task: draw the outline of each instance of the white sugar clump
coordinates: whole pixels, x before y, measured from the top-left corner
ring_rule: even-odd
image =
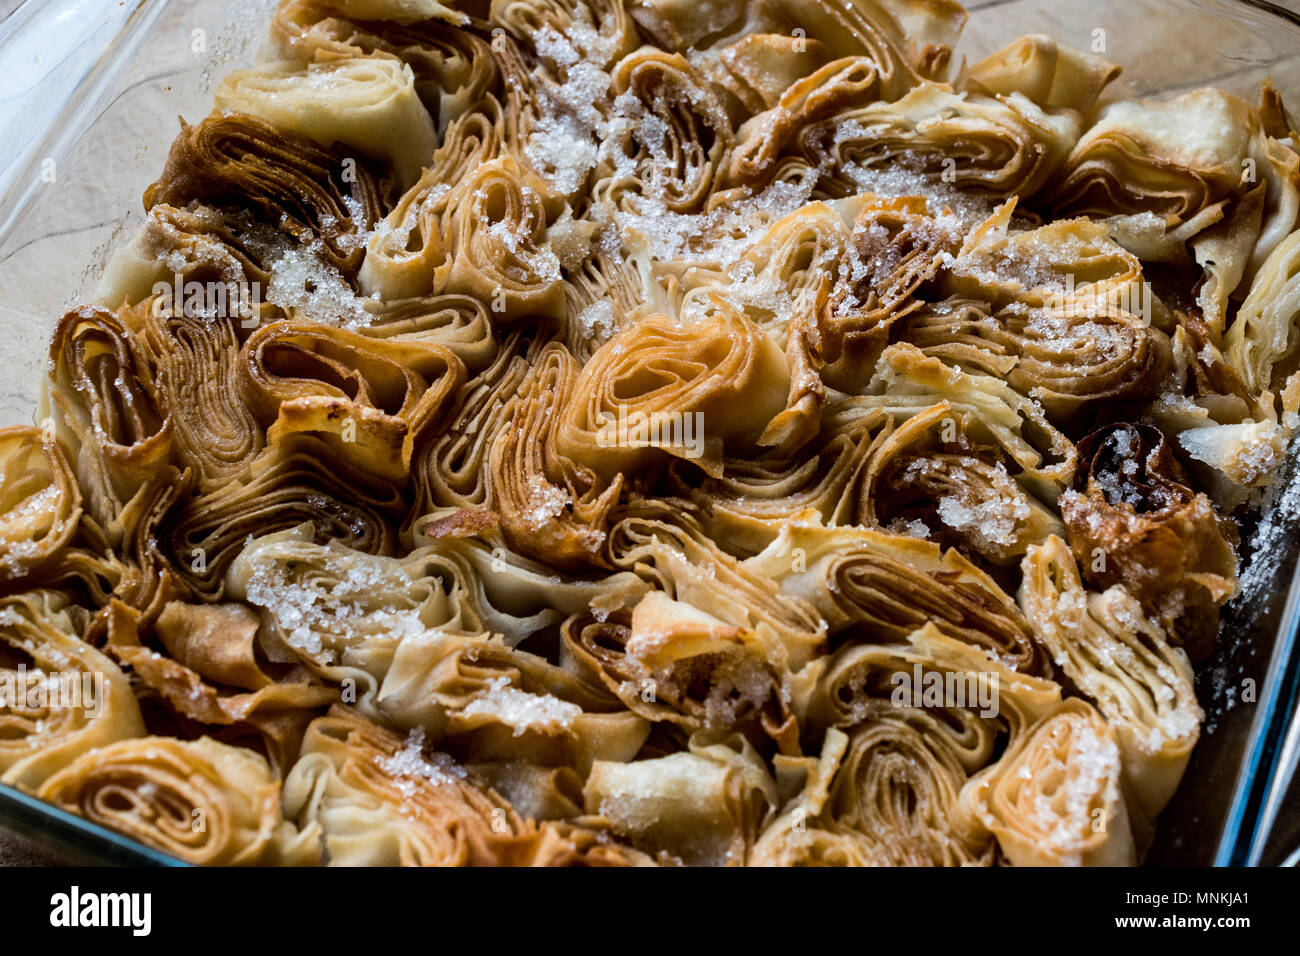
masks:
[[[612,301],[606,299],[601,299],[593,302],[581,311],[574,319],[582,331],[585,339],[592,342],[604,342],[610,337],[616,328],[616,320]]]
[[[267,301],[287,311],[292,310],[300,318],[328,326],[356,329],[370,325],[372,317],[365,307],[365,300],[357,294],[338,271],[322,258],[323,247],[318,239],[308,244],[287,248],[269,264],[270,280],[266,295]]]
[[[420,726],[410,731],[402,749],[389,756],[379,758],[376,763],[383,772],[396,780],[399,789],[406,796],[412,796],[417,792],[422,781],[438,786],[466,779],[468,773],[446,754],[438,753],[425,756],[425,730]]]
[[[571,727],[574,720],[582,714],[581,707],[548,694],[535,694],[521,690],[511,685],[510,678],[504,676],[490,679],[488,688],[475,697],[461,712],[466,718],[478,715],[491,717],[512,728],[514,737],[531,730],[546,733],[557,733]]]
[[[396,560],[353,552],[336,545],[315,549],[320,558],[311,573],[293,574],[295,565],[301,566],[294,553],[280,554],[272,547],[251,546],[239,559],[251,572],[244,587],[246,600],[266,613],[286,643],[306,658],[325,665],[337,663],[343,653],[372,637],[395,643],[406,637],[419,635],[428,630],[411,596],[415,584]]]
[[[564,80],[556,85],[538,76],[539,112],[538,122],[525,145],[525,156],[558,192],[569,195],[580,190],[600,159],[607,122],[598,105],[608,100],[611,77],[592,60],[584,58],[568,37],[548,25],[533,34],[533,41],[539,55],[554,61],[564,74]]]

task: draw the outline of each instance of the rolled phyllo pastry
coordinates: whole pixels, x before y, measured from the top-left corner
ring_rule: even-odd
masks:
[[[650,728],[646,720],[621,708],[618,699],[595,683],[523,650],[513,649],[501,641],[444,633],[405,637],[397,647],[377,696],[378,710],[399,727],[422,727],[441,748],[460,758],[493,761],[528,761],[537,766],[571,767],[584,778],[596,761],[625,761],[634,758],[644,744]]]
[[[405,344],[432,345],[448,349],[458,357],[470,373],[480,372],[490,365],[498,354],[498,343],[491,323],[488,305],[471,296],[451,295],[432,295],[405,299],[367,301],[365,307],[372,317],[371,323],[356,329],[360,334]]]
[[[137,235],[114,251],[96,290],[94,301],[113,311],[125,305],[136,305],[153,295],[159,298],[148,314],[155,318],[183,317],[206,320],[237,320],[241,330],[280,316],[281,309],[269,301],[271,267],[281,252],[281,234],[272,226],[254,221],[245,210],[222,210],[197,201],[181,209],[161,202],[149,209]]]
[[[623,194],[641,198],[670,213],[699,212],[719,175],[734,138],[729,116],[720,100],[683,56],[646,46],[620,60],[612,72],[611,94],[625,105],[627,121],[615,125],[609,145],[615,170],[607,197],[617,202]]]
[[[755,554],[767,547],[780,533],[784,521],[800,516],[818,514],[827,525],[868,523],[852,493],[875,436],[888,425],[885,416],[878,416],[874,430],[864,426],[835,434],[794,455],[782,449],[771,449],[759,457],[725,458],[722,477],[693,481],[684,465],[670,467],[668,477],[673,492],[697,505],[700,521],[713,539],[728,541],[728,549],[745,557]]]
[[[582,369],[558,432],[559,451],[606,478],[673,457],[689,460],[713,476],[719,475],[724,447],[743,448],[754,446],[773,417],[784,409],[788,393],[788,368],[778,346],[741,313],[726,308],[694,324],[662,315],[649,316],[608,341]]]
[[[169,515],[162,546],[177,574],[196,595],[210,601],[219,601],[224,592],[226,571],[252,534],[263,535],[311,522],[322,540],[333,539],[367,553],[390,554],[397,550],[398,534],[395,526],[404,518],[406,505],[399,492],[390,484],[352,466],[321,439],[304,433],[286,436],[251,463],[246,481],[233,481],[209,493],[191,497]]]
[[[445,753],[429,752],[421,732],[412,732],[406,739],[343,708],[336,708],[309,726],[300,759],[284,783],[284,812],[308,832],[320,832],[327,864],[337,866],[391,865],[416,866],[460,866],[584,864],[591,855],[594,862],[612,865],[643,862],[645,857],[589,839],[584,831],[524,820],[502,796]]]
[[[722,550],[688,515],[673,511],[664,503],[618,520],[609,534],[609,554],[616,567],[630,568],[681,603],[739,630],[741,642],[760,648],[765,659],[779,673],[800,668],[824,649],[827,625],[812,604],[797,595],[783,593],[777,573],[755,559],[741,561]]]
[[[1199,733],[1203,714],[1196,700],[1191,666],[1184,651],[1171,647],[1161,626],[1147,618],[1141,604],[1122,586],[1113,586],[1099,594],[1085,591],[1075,560],[1062,540],[1055,537],[1026,555],[1020,601],[1027,617],[1072,684],[1096,704],[1115,734],[1121,752],[1126,790],[1144,820],[1151,820],[1163,809],[1179,783]]]
[[[1072,149],[1082,126],[1076,113],[1046,111],[1021,94],[999,99],[956,93],[945,85],[923,82],[897,101],[876,103],[838,113],[804,127],[795,144],[796,153],[815,166],[819,156],[830,155],[834,172],[822,176],[819,185],[836,199],[860,192],[852,170],[869,168],[899,154],[908,157],[909,164],[931,182],[947,182],[991,197],[1030,196],[1041,190]]]
[[[728,184],[764,182],[774,170],[783,152],[807,126],[837,112],[864,106],[878,99],[881,77],[877,62],[868,57],[846,57],[832,61],[788,84],[781,85],[780,99],[748,120],[736,131],[737,144],[728,161],[726,175]],[[723,61],[733,71],[753,66],[752,60],[736,51],[739,44],[722,53]],[[767,78],[761,73],[752,77],[746,76],[748,89]],[[782,49],[776,60],[797,55],[787,49]]]
[[[1060,505],[1072,550],[1090,584],[1101,590],[1122,583],[1197,661],[1211,651],[1217,629],[1218,607],[1237,592],[1236,531],[1217,512],[1207,495],[1192,491],[1163,433],[1151,425],[1118,423],[1097,430],[1080,442],[1080,469],[1075,489],[1062,495]]]
[[[531,362],[548,345],[544,339],[529,341],[518,331],[504,339],[492,363],[463,385],[455,403],[457,411],[453,420],[442,434],[435,436],[418,451],[414,472],[417,494],[416,513],[423,514],[442,508],[495,510],[496,493],[488,479],[490,472],[489,461],[496,438],[507,427],[518,403],[518,392],[528,373]]]
[[[143,347],[120,317],[105,310],[87,306],[68,312],[59,324],[50,348],[51,371],[48,392],[55,433],[68,442],[87,513],[99,524],[111,546],[119,546],[134,524],[131,507],[141,508],[161,484],[179,481],[169,469],[174,454],[174,430],[167,393],[162,391]]]
[[[1166,101],[1124,100],[1107,105],[1074,146],[1050,197],[1059,215],[1109,215],[1152,211],[1172,224],[1185,222],[1223,198],[1242,181],[1243,160],[1248,156],[1251,136],[1258,123],[1248,103],[1221,91],[1202,87]]]
[[[367,554],[336,541],[322,543],[306,525],[248,542],[230,568],[228,586],[233,595],[263,610],[265,623],[288,649],[320,673],[332,675],[331,667],[343,666],[369,674],[372,682],[384,678],[403,639],[453,635],[502,638],[513,645],[572,614],[594,606],[611,612],[635,601],[646,588],[633,574],[622,574],[595,581],[559,580],[541,565],[507,551],[499,542],[474,538],[472,526],[464,536],[449,531],[442,537],[422,537],[419,546],[403,559]]]
[[[920,305],[912,298],[923,283],[935,279],[944,263],[950,263],[960,244],[951,230],[937,226],[927,214],[927,202],[918,196],[895,199],[866,198],[854,202],[856,213],[845,262],[840,265],[840,279],[818,310],[812,340],[821,375],[830,385],[853,394],[868,382],[882,350],[889,344],[891,328],[901,318]]]
[[[1038,720],[1016,737],[998,761],[972,778],[963,789],[960,803],[994,836],[1005,859],[1017,866],[1132,866],[1137,862],[1134,841],[1123,793],[1120,752],[1115,733],[1093,707],[1076,697],[1066,700],[1057,711]]]
[[[1045,108],[1074,110],[1084,114],[1091,109],[1103,91],[1121,72],[1120,67],[1099,57],[1060,45],[1054,38],[1043,34],[1034,34],[1021,37],[963,71],[960,85],[991,96],[1007,96],[1020,93]]]
[[[0,740],[0,782],[32,790],[83,753],[116,741],[141,735],[145,732],[140,710],[126,677],[112,660],[80,638],[65,598],[55,591],[36,591],[0,598]]]
[[[1005,566],[1016,562],[1029,543],[1036,543],[1064,529],[1056,513],[1012,477],[1005,460],[968,440],[964,428],[958,426],[945,436],[944,420],[951,421],[951,407],[945,403],[910,417],[895,428],[890,425],[877,431],[865,457],[863,472],[850,490],[852,523],[928,538],[938,543],[960,546],[994,564]]]
[[[368,163],[337,147],[323,148],[306,135],[278,128],[260,118],[238,113],[216,114],[193,126],[185,124],[169,153],[163,176],[145,192],[146,210],[160,203],[180,208],[195,200],[252,210],[298,243],[306,244],[324,264],[351,280],[360,268],[365,250],[360,237],[372,229],[390,203],[391,183],[377,174]]]
[[[714,740],[704,736],[693,737],[689,749],[668,756],[625,763],[599,762],[594,765],[583,790],[587,812],[602,819],[616,832],[648,851],[669,854],[687,865],[744,865],[764,820],[777,800],[776,788],[765,765],[747,741],[735,734],[731,739]]]
[[[713,42],[729,47],[748,38],[790,34],[796,26],[804,31],[799,37],[827,48],[833,56],[864,56],[879,64],[886,83],[881,97],[896,98],[921,78],[943,79],[954,47],[967,15],[960,5],[943,0],[905,5],[887,0],[858,0],[843,4],[820,0],[783,0],[773,4],[711,2],[701,7],[673,0],[635,0],[629,3],[630,12],[640,28],[662,48],[684,53],[719,34],[722,39]]]
[[[410,24],[424,21],[433,20],[466,27],[471,21],[470,15],[461,8],[469,5],[462,0],[449,0],[445,3],[440,0],[332,0],[341,15],[355,19]]]
[[[240,381],[239,324],[220,316],[197,316],[168,307],[164,300],[148,299],[142,307],[125,313],[138,340],[146,347],[151,365],[156,369],[157,383],[171,413],[175,453],[178,464],[191,470],[200,491],[212,491],[242,474],[265,445],[264,430],[243,398]]]
[[[609,511],[619,498],[622,482],[620,476],[607,483],[590,468],[557,454],[555,438],[561,423],[555,412],[573,402],[580,372],[577,363],[562,345],[553,342],[539,353],[516,394],[515,410],[493,442],[488,478],[495,492],[495,505],[506,540],[515,550],[564,570],[604,564],[603,552]]]
[[[0,581],[9,586],[47,570],[77,532],[82,513],[82,496],[64,447],[52,434],[30,427],[17,426],[0,429]]]
[[[409,66],[395,59],[382,57],[356,57],[330,62],[316,62],[302,68],[292,61],[279,61],[228,74],[214,93],[216,109],[260,117],[278,128],[310,137],[326,149],[338,143],[382,162],[392,170],[400,190],[412,186],[432,159],[438,141],[433,123],[416,94],[414,75]]]
[[[804,523],[787,528],[765,551],[748,561],[746,565],[779,581],[783,593],[810,603],[841,638],[860,633],[868,640],[903,639],[929,621],[952,638],[979,648],[1009,667],[1030,674],[1046,673],[1046,658],[1014,602],[994,580],[954,549],[942,550],[935,544],[917,538],[854,528],[827,529]]]
[[[397,20],[350,16],[343,11],[360,7],[345,0],[281,0],[271,24],[271,38],[284,58],[309,63],[364,57],[387,56],[406,64],[414,74],[415,88],[426,109],[442,129],[486,93],[498,78],[487,40],[470,31],[434,18],[401,23]]]
[[[596,678],[630,710],[651,721],[668,721],[690,732],[754,728],[776,741],[783,750],[795,750],[798,731],[781,677],[756,648],[746,646],[740,629],[658,592],[650,592],[638,604],[631,615],[578,614],[566,620],[562,631],[561,662],[575,671]]]
[[[193,865],[315,865],[320,859],[320,830],[316,826],[300,831],[280,813],[280,784],[263,758],[243,748],[226,745],[207,737],[188,741],[154,735],[116,742],[86,753],[41,784],[38,797]]]
[[[492,0],[490,18],[519,38],[532,40],[540,55],[569,60],[571,55],[603,68],[632,52],[639,43],[636,29],[623,0]],[[573,66],[572,62],[557,63],[558,66]]]
[[[1066,313],[1094,314],[1154,308],[1149,290],[1144,292],[1142,267],[1138,258],[1110,238],[1107,226],[1087,219],[1060,220],[1032,229],[1012,229],[1012,216],[1017,204],[1011,199],[966,236],[944,280],[945,288],[956,294],[990,302],[999,307],[1013,303],[1032,308],[1043,307]]]
[[[989,764],[1003,734],[1018,735],[1026,725],[1058,708],[1062,689],[1053,680],[1020,673],[990,657],[981,649],[946,635],[930,621],[899,642],[875,643],[852,642],[795,676],[794,707],[802,725],[813,735],[834,728],[847,728],[885,718],[903,719],[926,734],[938,738],[969,774]]]
[[[451,350],[439,345],[364,336],[339,329],[327,334],[310,322],[274,322],[255,331],[241,348],[238,381],[245,403],[264,425],[272,442],[281,436],[304,431],[322,436],[337,456],[372,474],[403,485],[409,472],[416,442],[438,427],[451,412],[454,399],[465,376],[464,366]]]
[[[256,612],[239,603],[193,604],[172,600],[151,622],[142,622],[140,614],[116,601],[109,609],[107,651],[183,718],[215,726],[254,725],[295,710],[306,712],[338,700],[338,692],[315,679],[308,669],[298,664],[267,660],[258,643],[259,618]]]
[[[1278,389],[1274,369],[1294,355],[1298,340],[1296,318],[1300,313],[1300,232],[1294,232],[1282,241],[1262,264],[1224,337],[1224,355],[1252,393]]]
[[[359,276],[360,287],[368,297],[378,293],[383,300],[421,296],[442,291],[435,282],[444,281],[451,259],[443,232],[443,220],[455,202],[469,176],[483,164],[499,156],[504,129],[500,104],[489,95],[450,124],[421,179],[403,194],[385,218],[377,222],[367,238]]]
[[[493,304],[493,315],[500,322],[529,315],[559,318],[564,314],[564,291],[558,258],[545,240],[548,215],[542,200],[513,158],[505,157],[483,164],[471,172],[459,199],[443,221],[443,235],[451,260],[444,276],[435,270],[434,291],[473,295]]]
[[[828,405],[825,417],[829,426],[837,430],[851,428],[858,420],[888,414],[898,422],[946,403],[948,412],[935,421],[953,435],[960,424],[968,438],[997,450],[997,455],[1016,469],[1015,478],[1045,501],[1053,501],[1074,477],[1078,454],[1070,441],[1047,418],[1041,405],[994,376],[971,373],[926,355],[912,343],[898,342],[885,349],[866,393],[845,398]]]
[[[789,822],[777,842],[777,830],[766,830],[755,853],[778,851],[775,861],[787,865],[802,863],[866,866],[951,866],[990,865],[993,860],[993,842],[985,831],[965,819],[957,800],[968,775],[942,737],[897,717],[883,717],[852,729],[820,813],[803,813]],[[836,859],[835,846],[851,847],[842,859]]]
[[[1106,308],[1070,309],[1008,307],[990,316],[977,301],[958,299],[917,310],[903,320],[903,335],[925,353],[962,368],[1004,379],[1019,391],[1038,400],[1055,423],[1071,425],[1099,407],[1151,401],[1174,366],[1169,337],[1135,314]]]

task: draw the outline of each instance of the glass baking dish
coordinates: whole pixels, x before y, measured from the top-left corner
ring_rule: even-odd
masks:
[[[142,191],[157,175],[176,130],[176,116],[195,121],[208,112],[215,79],[260,57],[274,0],[26,0],[0,23],[0,236],[0,327],[5,330],[0,367],[0,426],[32,422],[47,341],[57,317],[92,291],[111,249],[143,220]],[[1300,622],[1300,579],[1296,562],[1300,485],[1294,484],[1271,510],[1254,593],[1267,600],[1234,602],[1227,611],[1218,652],[1198,668],[1198,692],[1209,719],[1178,794],[1162,816],[1149,863],[1187,865],[1276,863],[1290,856],[1300,840],[1300,810],[1293,773],[1300,748],[1298,626]],[[1047,32],[1065,44],[1099,53],[1124,67],[1117,86],[1121,95],[1160,96],[1211,84],[1254,100],[1261,80],[1269,76],[1294,109],[1300,106],[1300,16],[1260,0],[970,0],[970,17],[957,53],[972,63],[1024,33]],[[41,803],[10,788],[0,787],[0,826],[65,856],[88,862],[168,864],[171,858]],[[0,0],[0,15],[14,5]]]

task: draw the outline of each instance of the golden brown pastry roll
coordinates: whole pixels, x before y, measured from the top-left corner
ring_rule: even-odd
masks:
[[[561,664],[599,681],[631,711],[651,721],[667,721],[693,733],[700,730],[754,729],[776,741],[782,750],[796,750],[798,731],[780,675],[762,657],[761,649],[746,646],[740,629],[655,591],[643,597],[631,615],[585,613],[568,618],[562,629]]]
[[[1161,626],[1147,618],[1140,603],[1120,584],[1099,594],[1086,592],[1073,557],[1062,540],[1055,537],[1026,555],[1020,601],[1035,630],[1073,685],[1094,702],[1114,732],[1120,748],[1126,792],[1143,820],[1151,820],[1163,809],[1180,781],[1204,716],[1196,700],[1191,666],[1182,650],[1170,647]]]
[[[588,466],[569,460],[557,452],[555,439],[561,424],[556,412],[573,402],[579,377],[578,364],[562,345],[552,342],[537,355],[518,391],[513,414],[495,437],[488,462],[489,472],[487,478],[494,490],[494,503],[505,539],[513,549],[563,570],[605,565],[603,553],[609,511],[617,501],[623,484],[620,476],[607,483]]]
[[[1069,313],[1095,314],[1154,309],[1149,290],[1144,289],[1142,267],[1137,257],[1110,238],[1107,226],[1084,218],[1056,221],[1031,229],[1012,229],[1012,215],[1017,205],[1014,199],[1005,203],[966,237],[943,281],[948,292],[993,303],[998,308],[1014,302],[1031,308],[1043,307]]]
[[[396,525],[406,515],[406,503],[395,487],[351,466],[320,439],[307,434],[287,435],[252,462],[246,481],[233,481],[211,492],[185,500],[168,516],[162,546],[176,572],[195,595],[210,602],[222,599],[226,571],[251,534],[267,534],[312,522],[320,539],[333,539],[371,554],[392,554],[399,546]]]
[[[114,250],[94,295],[94,301],[114,311],[156,295],[159,300],[149,315],[154,318],[226,319],[238,322],[241,329],[254,327],[262,321],[279,317],[281,310],[269,301],[271,267],[282,253],[283,237],[274,226],[256,221],[247,210],[221,209],[196,201],[181,209],[161,202],[148,209],[145,222],[131,240]]]
[[[458,636],[487,637],[496,635],[513,645],[572,614],[595,606],[612,612],[634,601],[647,589],[633,574],[618,574],[593,581],[559,579],[544,566],[508,551],[498,539],[483,540],[472,527],[463,534],[448,530],[460,515],[425,521],[416,538],[417,547],[403,559],[367,554],[333,540],[324,543],[306,526],[261,537],[244,546],[230,568],[227,585],[234,596],[264,610],[264,623],[292,654],[335,680],[347,676],[378,689],[403,641],[411,637],[418,664],[437,650],[437,638]],[[337,667],[349,668],[347,674],[330,670]]]
[[[819,305],[811,338],[820,374],[827,383],[843,391],[856,394],[868,382],[896,321],[921,305],[913,298],[922,284],[935,278],[958,249],[957,237],[948,229],[937,225],[926,213],[926,200],[917,196],[892,199],[865,197],[855,201],[856,214],[845,260],[839,267],[839,278],[829,296]]]
[[[138,613],[115,601],[108,611],[108,653],[131,669],[134,675],[183,717],[209,725],[248,723],[281,716],[287,711],[321,708],[338,699],[338,692],[314,679],[304,666],[269,662],[256,642],[260,621],[255,611],[239,603],[195,604],[173,601],[165,605],[152,624],[142,624]]]
[[[997,840],[1000,849],[1009,862],[1018,866],[1132,866],[1137,862],[1133,836],[1121,786],[1121,759],[1115,734],[1096,710],[1078,698],[1070,698],[1055,712],[1038,720],[1016,737],[998,761],[974,776],[963,789],[960,802]]]
[[[1042,107],[1050,109],[1068,109],[1087,114],[1103,91],[1122,72],[1120,67],[1101,58],[1060,45],[1054,38],[1043,34],[1033,34],[1021,37],[963,71],[960,85],[990,96],[1007,96],[1019,92]]]
[[[581,830],[524,820],[506,800],[446,754],[426,751],[422,732],[414,732],[405,740],[341,707],[309,726],[302,755],[285,782],[284,811],[307,831],[321,832],[328,865],[456,866],[582,864],[590,854],[594,862],[614,865],[645,862],[643,856],[612,846],[604,849]]]
[[[940,404],[908,418],[895,429],[891,424],[877,433],[865,456],[865,465],[851,492],[853,522],[893,533],[903,533],[962,548],[997,566],[1015,563],[1028,545],[1064,529],[1056,514],[1010,475],[1006,462],[993,450],[968,440],[964,427],[951,418],[951,406]]]
[[[64,315],[51,342],[48,396],[55,433],[69,445],[84,508],[88,547],[100,557],[112,550],[125,566],[111,573],[113,589],[126,600],[141,608],[166,589],[167,560],[157,552],[157,525],[184,488],[188,479],[173,466],[175,434],[168,395],[161,389],[145,349],[118,315],[85,305]]]
[[[79,638],[65,597],[54,591],[36,591],[0,598],[0,734],[0,780],[9,785],[32,789],[86,751],[120,740],[141,735],[145,730],[137,702],[125,675],[112,660]]]
[[[819,187],[835,198],[854,195],[861,190],[853,172],[899,156],[907,158],[907,166],[933,182],[944,182],[991,197],[1032,196],[1041,190],[1069,153],[1079,135],[1081,123],[1075,113],[1046,111],[1021,94],[998,99],[969,94],[959,95],[945,85],[926,82],[912,89],[900,99],[842,111],[805,127],[795,143],[796,153],[815,166],[822,155],[831,157],[831,171],[821,177]]]
[[[1208,497],[1186,486],[1182,470],[1160,430],[1150,425],[1117,423],[1094,431],[1079,444],[1080,468],[1075,490],[1063,494],[1060,505],[1071,547],[1088,582],[1099,589],[1122,583],[1196,661],[1209,654],[1217,631],[1218,607],[1237,592],[1236,530],[1219,515]]]
[[[1107,105],[1074,146],[1050,197],[1057,213],[1065,215],[1153,212],[1172,224],[1185,222],[1224,197],[1241,182],[1243,166],[1257,122],[1249,105],[1235,96],[1204,87],[1165,101],[1123,100]]]
[[[1297,346],[1296,314],[1300,312],[1300,231],[1285,238],[1262,264],[1224,337],[1225,357],[1252,393],[1280,388],[1275,371],[1279,365],[1288,368]]]
[[[498,322],[530,316],[561,318],[564,313],[564,292],[559,260],[544,238],[549,217],[541,197],[511,156],[484,163],[471,172],[458,199],[443,221],[443,235],[451,261],[444,272],[434,271],[434,291],[472,295],[492,304],[492,313]]]
[[[968,776],[943,738],[900,717],[884,717],[863,724],[849,732],[847,742],[823,804],[814,811],[805,801],[767,827],[755,850],[756,861],[768,865],[942,866],[991,865],[993,858],[992,838],[965,819],[957,799]]]
[[[539,55],[553,60],[557,57],[568,61],[572,55],[603,68],[632,52],[638,44],[636,29],[623,0],[492,0],[490,19],[518,38],[532,41]],[[560,66],[573,66],[572,62],[556,63]]]
[[[1074,446],[1047,418],[1040,404],[1025,396],[997,377],[970,373],[926,355],[910,342],[898,342],[885,349],[866,393],[845,398],[828,405],[825,415],[826,427],[836,430],[852,428],[861,418],[876,420],[883,412],[899,422],[945,404],[948,412],[937,420],[941,427],[954,435],[959,429],[971,440],[996,451],[997,457],[1016,469],[1013,477],[1040,498],[1051,503],[1073,479],[1078,457]]]
[[[263,758],[245,749],[224,744],[207,737],[189,742],[166,737],[149,736],[117,742],[86,753],[43,783],[36,796],[194,865],[314,865],[320,861],[319,827],[297,828],[280,814],[280,784]]]
[[[563,455],[582,463],[607,479],[621,471],[631,471],[669,456],[690,460],[715,477],[719,474],[724,447],[752,448],[774,416],[784,409],[788,392],[787,366],[778,346],[742,314],[726,307],[713,316],[695,323],[658,315],[648,317],[609,340],[582,369],[559,430],[558,447]]]
[[[338,143],[379,161],[392,170],[399,189],[413,185],[430,162],[438,142],[435,127],[415,92],[415,79],[410,67],[398,60],[384,57],[356,57],[330,62],[318,62],[302,67],[291,61],[277,61],[226,75],[214,94],[216,109],[260,117],[279,129],[308,136],[327,149]]]
[[[943,551],[935,544],[917,538],[854,528],[825,529],[806,522],[788,527],[764,552],[748,561],[746,565],[779,581],[783,593],[810,603],[840,638],[860,634],[867,640],[902,640],[929,620],[950,637],[979,648],[1013,669],[1029,674],[1044,674],[1048,668],[1045,656],[1012,599],[992,579],[954,549]]]
[[[718,98],[684,56],[647,46],[621,59],[612,72],[611,94],[623,104],[627,120],[614,126],[609,146],[615,170],[606,198],[617,203],[626,195],[650,201],[652,207],[674,213],[699,212],[722,169],[734,138],[729,116]]]
[[[342,11],[353,6],[344,0],[281,0],[271,24],[271,37],[281,55],[307,64],[368,56],[389,56],[407,65],[414,74],[415,88],[427,110],[442,129],[484,95],[497,81],[497,71],[486,40],[474,33],[434,18],[402,23],[391,19],[351,18]]]
[[[137,342],[144,346],[157,378],[157,386],[171,412],[177,464],[191,470],[200,491],[214,490],[242,474],[265,445],[265,437],[253,411],[245,403],[240,383],[239,330],[242,325],[223,316],[197,316],[167,306],[165,298],[149,298],[140,307],[123,313]]]
[[[737,629],[742,642],[762,649],[762,655],[778,674],[797,669],[825,649],[826,625],[814,607],[800,596],[784,594],[770,568],[752,561],[741,561],[721,549],[690,516],[665,503],[645,504],[634,513],[622,518],[612,527],[609,537],[609,553],[614,566],[631,569],[679,602]]]
[[[367,239],[358,279],[362,291],[369,296],[378,293],[383,300],[421,296],[440,291],[435,284],[450,269],[450,254],[443,231],[443,218],[452,210],[464,184],[476,169],[498,156],[504,132],[501,105],[490,95],[451,123],[422,178],[402,195],[386,217],[375,224]]]
[[[1169,337],[1135,314],[1106,308],[1023,308],[1014,304],[990,316],[978,301],[957,299],[924,307],[904,318],[900,335],[926,353],[955,366],[1004,379],[1018,391],[1039,401],[1053,422],[1068,426],[1095,413],[1098,407],[1143,403],[1156,397],[1174,365]]]
[[[417,496],[414,513],[424,514],[440,508],[496,510],[496,492],[489,481],[490,469],[489,461],[496,438],[508,425],[518,403],[518,392],[526,378],[532,362],[548,344],[545,338],[527,339],[518,330],[505,338],[491,365],[463,384],[455,403],[457,413],[446,429],[423,446],[413,467]]]
[[[780,35],[799,37],[827,48],[834,57],[864,56],[879,64],[885,82],[882,96],[895,99],[922,78],[942,79],[948,66],[951,52],[966,18],[965,9],[947,0],[930,0],[920,3],[901,3],[894,0],[854,0],[848,3],[833,3],[828,0],[780,0],[774,3],[735,3],[718,0],[692,4],[680,0],[630,0],[628,9],[640,28],[662,48],[682,52],[702,46],[699,41],[719,37],[715,42],[728,47],[749,37]],[[791,33],[798,26],[804,33]]]
[[[333,0],[340,14],[348,18],[408,24],[432,20],[463,26],[469,25],[471,21],[470,14],[461,8],[473,5],[465,0],[449,0],[445,4],[439,0]]]
[[[987,765],[996,752],[1002,733],[1018,734],[1025,725],[1060,706],[1061,687],[1051,679],[1017,672],[979,648],[944,634],[933,622],[927,622],[901,641],[886,643],[851,642],[797,674],[794,683],[794,706],[802,725],[814,734],[833,727],[851,727],[885,717],[901,718],[942,740],[968,773]]]
[[[528,761],[537,766],[571,767],[584,778],[595,761],[629,761],[640,751],[651,728],[645,719],[620,707],[619,700],[599,685],[532,654],[493,640],[442,632],[408,636],[398,645],[377,696],[378,709],[398,727],[423,727],[439,747],[458,757],[492,761]]]
[[[688,865],[744,865],[765,817],[777,801],[776,787],[764,763],[751,746],[738,735],[720,740],[699,734],[691,740],[689,749],[662,757],[625,763],[599,762],[594,765],[583,790],[587,812],[605,821],[614,831],[644,849],[666,853]]]
[[[779,83],[778,100],[745,122],[736,132],[737,145],[728,161],[726,181],[732,184],[764,182],[774,169],[785,148],[793,142],[807,126],[837,112],[864,106],[878,99],[881,78],[877,62],[868,57],[855,56],[833,60],[787,84]],[[722,53],[723,61],[734,72],[754,65],[751,59],[739,54],[740,42]],[[774,58],[778,63],[799,55],[786,47]],[[764,73],[747,78],[747,87],[764,82]],[[791,42],[788,38],[781,38],[783,48]],[[751,36],[746,41],[761,39]]]
[[[487,304],[471,296],[451,295],[433,295],[406,299],[368,300],[364,306],[372,316],[371,323],[356,329],[360,334],[404,344],[431,345],[448,349],[456,355],[471,373],[481,372],[491,364],[498,352],[498,344],[493,329]]]
[[[146,210],[161,203],[180,208],[195,200],[250,209],[297,242],[308,245],[314,256],[349,280],[354,278],[366,253],[360,237],[372,229],[390,203],[391,183],[375,174],[369,163],[337,148],[324,149],[305,135],[278,129],[260,118],[238,113],[214,114],[194,126],[185,124],[170,151],[162,177],[145,192]]]
[[[76,533],[82,516],[82,496],[63,445],[52,434],[35,428],[17,426],[0,429],[0,579],[7,588],[49,568]]]
[[[451,413],[452,403],[465,376],[464,366],[451,350],[438,345],[363,336],[340,329],[327,332],[307,321],[271,323],[255,331],[240,351],[239,386],[247,406],[268,429],[269,441],[300,431],[320,435],[338,457],[371,474],[401,484],[407,479],[416,442],[433,430]]]
[[[862,423],[794,453],[774,448],[756,457],[725,458],[722,477],[696,481],[684,465],[672,465],[668,474],[669,488],[696,506],[702,526],[714,540],[725,541],[729,552],[748,557],[766,548],[779,534],[785,521],[802,516],[819,515],[826,525],[870,523],[853,495],[863,463],[876,436],[886,425],[881,415],[872,430]]]

